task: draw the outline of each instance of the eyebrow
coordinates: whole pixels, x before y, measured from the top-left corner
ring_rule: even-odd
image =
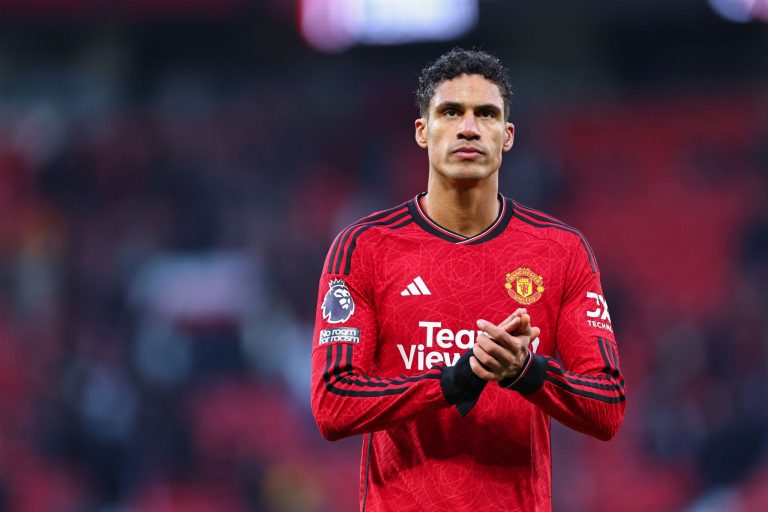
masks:
[[[456,109],[466,109],[465,105],[457,102],[445,101],[440,103],[435,106],[435,110],[439,111],[451,108]],[[495,104],[482,104],[474,107],[474,110],[488,110],[493,111],[497,113],[501,113],[502,109]]]

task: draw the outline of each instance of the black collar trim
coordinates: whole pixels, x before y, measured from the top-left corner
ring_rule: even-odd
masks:
[[[465,245],[472,245],[484,242],[493,239],[504,231],[514,214],[514,207],[513,202],[500,194],[498,195],[501,207],[498,216],[491,225],[480,233],[471,237],[467,237],[452,231],[438,224],[428,216],[421,206],[420,199],[427,193],[421,193],[408,202],[408,208],[414,220],[422,229],[444,240],[455,243]]]

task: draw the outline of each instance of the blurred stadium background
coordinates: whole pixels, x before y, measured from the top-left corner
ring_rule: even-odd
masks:
[[[631,398],[622,431],[607,445],[554,426],[554,510],[568,512],[632,511],[745,512],[768,510],[768,54],[768,9],[764,0],[646,0],[642,2],[289,0],[0,0],[0,512],[127,512],[208,511],[343,512],[357,509],[359,438],[330,444],[320,438],[308,409],[311,333],[320,267],[336,230],[368,212],[405,201],[426,186],[426,155],[413,143],[413,92],[420,67],[453,45],[484,48],[498,54],[511,69],[517,144],[504,160],[501,178],[504,193],[582,228],[598,253]]]

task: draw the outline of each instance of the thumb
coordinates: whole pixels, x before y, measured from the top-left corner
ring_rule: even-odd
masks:
[[[518,336],[529,335],[531,327],[530,324],[530,315],[525,312],[523,312],[520,317],[520,321],[514,325],[510,325],[508,329],[504,329],[514,336]]]

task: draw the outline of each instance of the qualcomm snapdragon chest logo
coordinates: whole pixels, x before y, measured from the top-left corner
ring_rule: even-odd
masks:
[[[334,279],[329,282],[329,289],[325,296],[321,306],[323,318],[330,323],[341,323],[347,321],[352,315],[355,309],[354,302],[348,289],[345,282],[341,279]]]

